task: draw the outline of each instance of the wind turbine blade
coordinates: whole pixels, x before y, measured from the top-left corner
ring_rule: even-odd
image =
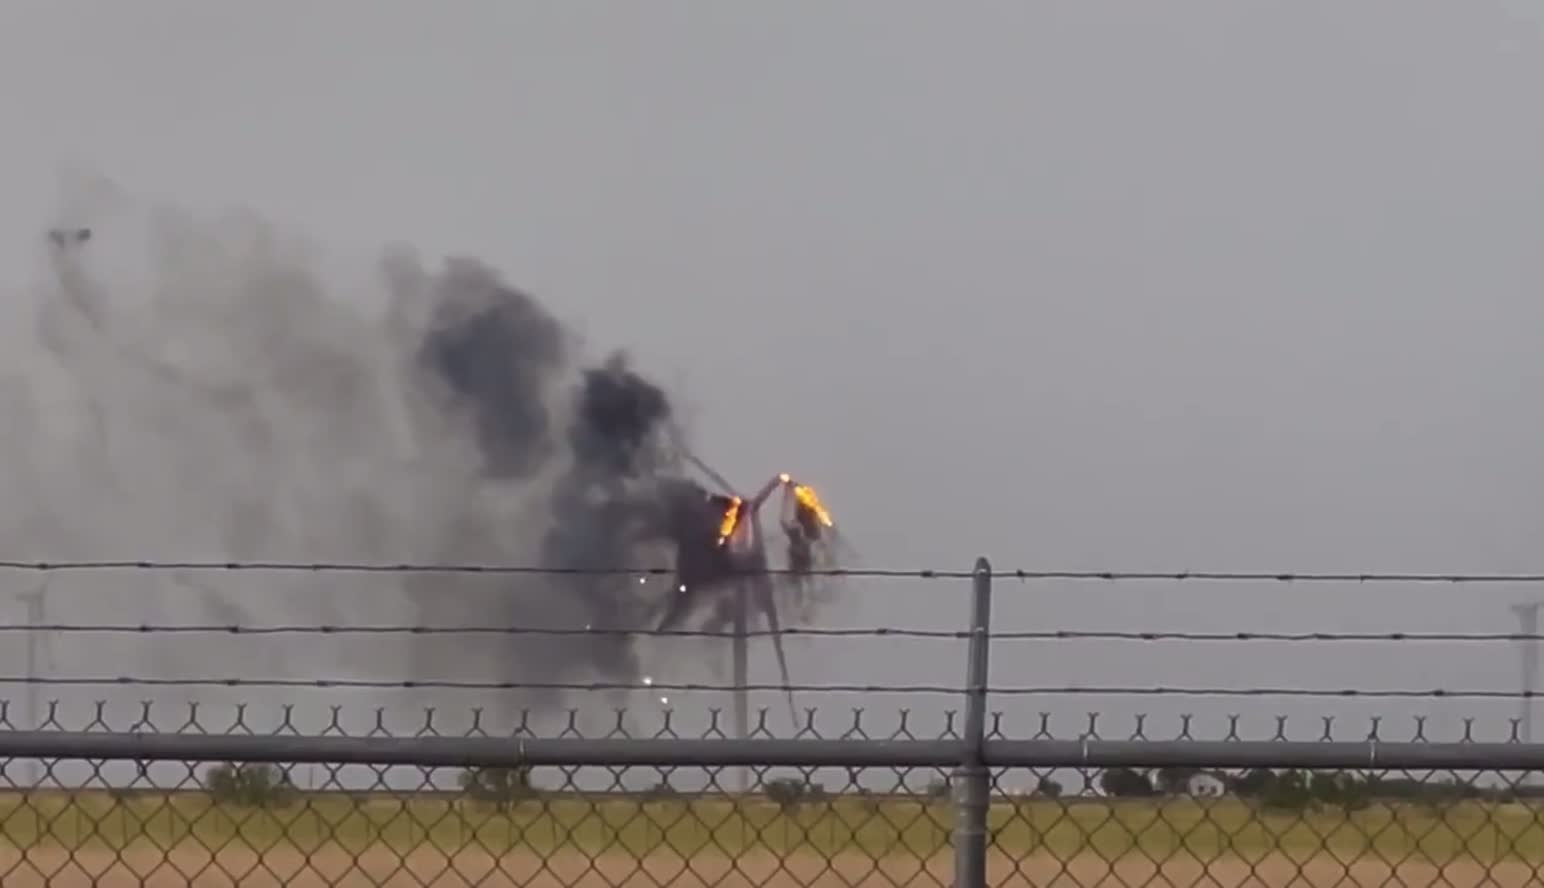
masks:
[[[670,435],[676,448],[682,457],[720,487],[723,493],[730,494],[734,493],[734,487],[720,474],[693,453],[685,444],[684,437],[678,428],[672,427],[670,431]]]
[[[683,454],[687,460],[721,488],[722,492],[730,494],[734,492],[733,486],[722,476],[695,455],[683,450]]]
[[[755,495],[750,498],[749,503],[753,510],[758,511],[760,507],[773,492],[780,488],[786,488],[790,481],[789,476],[785,474],[780,474],[771,478]]]
[[[798,720],[784,646],[779,617],[772,591],[769,578],[763,577],[757,588],[758,603],[766,616],[780,672],[783,688],[786,694],[792,723],[796,731],[798,727]]]

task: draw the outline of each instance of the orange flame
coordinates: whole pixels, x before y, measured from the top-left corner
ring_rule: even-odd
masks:
[[[813,488],[802,484],[796,484],[793,488],[794,495],[798,503],[815,515],[816,519],[823,525],[827,527],[834,527],[834,522]]]
[[[741,497],[736,496],[731,498],[721,520],[720,527],[720,535],[718,541],[718,546],[723,546],[733,534],[740,521],[743,504]]]

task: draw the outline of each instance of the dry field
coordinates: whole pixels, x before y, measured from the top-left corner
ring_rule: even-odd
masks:
[[[214,805],[201,794],[115,796],[97,793],[0,798],[0,886],[103,886],[523,886],[527,888],[657,888],[665,885],[689,888],[840,888],[950,885],[952,864],[947,845],[952,814],[947,805],[912,800],[839,798],[787,812],[761,800],[640,801],[634,799],[551,797],[500,812],[452,798],[309,796],[285,809],[255,810]],[[1544,831],[1539,810],[1521,805],[1464,803],[1442,808],[1378,805],[1353,813],[1263,814],[1239,803],[1035,801],[994,805],[990,882],[1006,886],[1098,885],[1323,886],[1387,885],[1516,886],[1544,884],[1536,868],[1544,863]]]

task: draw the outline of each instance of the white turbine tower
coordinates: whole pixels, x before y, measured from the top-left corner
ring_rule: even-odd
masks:
[[[20,729],[27,731],[38,730],[42,720],[40,705],[39,671],[41,658],[46,653],[40,633],[46,621],[46,596],[48,589],[48,580],[46,576],[36,588],[16,595],[16,599],[26,607],[27,627],[25,646],[25,666],[27,681],[25,692],[25,723]],[[43,761],[35,759],[29,762],[27,788],[32,791],[41,787],[45,774]]]
[[[1519,621],[1521,640],[1520,658],[1521,664],[1521,692],[1519,718],[1520,740],[1525,743],[1532,742],[1533,730],[1533,694],[1539,666],[1539,649],[1537,640],[1539,611],[1544,602],[1516,603],[1510,607]]]

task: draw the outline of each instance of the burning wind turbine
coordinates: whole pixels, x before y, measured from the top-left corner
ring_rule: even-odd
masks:
[[[830,561],[834,521],[815,489],[782,472],[768,481],[749,498],[734,492],[730,483],[689,453],[686,458],[723,489],[721,493],[704,492],[713,525],[698,545],[683,545],[677,553],[676,597],[659,626],[668,631],[693,609],[699,597],[732,585],[733,661],[737,730],[742,737],[747,731],[748,638],[751,621],[758,616],[765,620],[771,635],[791,716],[797,722],[775,587],[779,581],[800,584],[810,581],[810,571]],[[784,491],[780,524],[786,538],[785,554],[787,573],[772,574],[760,518],[760,509],[777,490]]]

